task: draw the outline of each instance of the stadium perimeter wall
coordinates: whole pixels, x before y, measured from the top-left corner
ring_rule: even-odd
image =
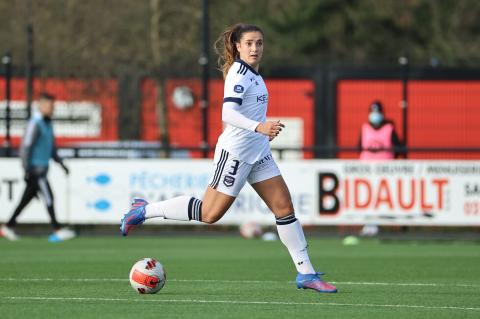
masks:
[[[297,215],[303,224],[320,225],[357,225],[371,223],[382,225],[458,226],[480,226],[480,161],[422,161],[418,160],[379,162],[365,162],[350,160],[287,160],[279,162],[280,169],[290,188]],[[151,201],[157,201],[181,194],[188,194],[201,198],[212,173],[212,160],[150,160],[72,159],[67,162],[71,172],[67,178],[57,166],[52,167],[49,176],[55,195],[58,218],[61,222],[73,224],[118,224],[133,197],[141,197]],[[24,187],[21,165],[19,159],[0,159],[0,222],[6,222],[18,202]],[[237,225],[247,221],[256,221],[264,225],[272,225],[273,216],[248,184],[230,210],[219,223],[226,225]],[[37,200],[29,205],[18,221],[30,223],[46,223],[48,216],[41,202]],[[156,219],[150,223],[184,224],[179,222]]]
[[[274,140],[274,147],[293,148],[311,148],[319,145],[328,149],[290,153],[289,158],[333,158],[356,159],[361,125],[367,119],[369,103],[377,99],[383,102],[387,117],[395,122],[399,135],[403,140],[402,73],[398,68],[386,69],[348,69],[331,68],[286,69],[266,77],[266,82],[269,89],[269,118],[283,120],[290,132]],[[120,77],[83,79],[79,78],[35,78],[32,84],[36,96],[42,89],[52,93],[57,97],[54,126],[58,145],[67,147],[90,143],[118,142],[124,140],[160,141],[158,103],[159,95],[153,77],[142,77],[126,78]],[[408,143],[409,148],[436,148],[451,149],[446,151],[410,151],[409,159],[480,159],[478,139],[480,132],[480,72],[475,69],[411,69],[407,87],[409,107],[406,118]],[[173,77],[164,82],[170,147],[200,147],[202,140],[201,81],[197,78],[178,78]],[[25,81],[24,77],[13,77],[11,84],[11,124],[12,146],[16,148],[25,129],[27,112],[26,106]],[[213,79],[209,82],[208,143],[214,146],[222,129],[221,110],[223,95],[223,80]],[[173,100],[175,89],[186,88],[191,92],[193,104],[188,108],[179,108]],[[5,133],[6,101],[0,101],[0,144],[5,144]],[[0,76],[0,96],[5,95],[5,78]],[[191,150],[188,156],[201,159],[204,152]],[[133,93],[126,89],[133,87]]]

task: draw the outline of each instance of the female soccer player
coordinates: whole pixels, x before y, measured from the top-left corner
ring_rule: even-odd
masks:
[[[321,292],[336,292],[337,288],[319,278],[324,273],[317,273],[313,267],[307,252],[307,243],[301,226],[295,215],[289,190],[271,154],[269,142],[279,134],[285,126],[279,121],[266,121],[268,98],[268,92],[262,77],[258,72],[263,53],[264,37],[263,31],[255,25],[235,24],[222,33],[216,42],[216,48],[219,55],[219,64],[225,78],[222,120],[227,125],[217,142],[214,158],[214,174],[202,200],[187,196],[181,196],[167,200],[150,204],[142,199],[135,199],[130,210],[122,219],[121,230],[125,237],[133,226],[142,224],[146,219],[161,217],[168,219],[188,221],[192,219],[209,224],[215,223],[226,213],[247,181],[250,183],[275,216],[279,237],[290,253],[298,272],[296,282],[298,288],[311,289]]]

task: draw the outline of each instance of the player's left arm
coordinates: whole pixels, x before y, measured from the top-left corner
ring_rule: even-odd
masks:
[[[235,109],[240,107],[237,103],[231,102],[224,102],[222,110],[222,121],[237,127],[256,132],[268,136],[271,142],[280,132],[285,126],[280,120],[276,121],[272,121],[260,122],[252,120],[246,117]]]
[[[236,127],[244,129],[251,131],[255,131],[260,122],[249,119],[238,111],[237,110],[240,105],[234,102],[227,102],[229,101],[223,103],[222,112],[222,121],[226,123],[230,124]]]

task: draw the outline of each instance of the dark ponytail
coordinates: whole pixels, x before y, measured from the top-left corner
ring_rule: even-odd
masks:
[[[215,51],[218,55],[218,60],[219,70],[223,72],[223,77],[225,78],[231,66],[239,56],[239,53],[236,47],[236,43],[239,43],[242,37],[243,33],[248,32],[259,32],[263,35],[263,31],[257,26],[248,24],[238,23],[228,28],[219,36],[214,45]]]

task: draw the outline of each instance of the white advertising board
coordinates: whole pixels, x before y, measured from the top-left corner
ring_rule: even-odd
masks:
[[[298,163],[281,163],[285,171],[293,173],[290,185],[291,189],[301,187],[305,193],[310,188],[315,204],[308,209],[313,211],[304,222],[314,224],[360,224],[371,223],[382,224],[471,226],[480,224],[480,163],[473,161],[394,161],[374,162],[352,161],[312,161],[303,163],[304,170]]]
[[[102,106],[96,102],[90,101],[66,101],[56,100],[54,103],[53,125],[56,137],[97,137],[101,134]],[[10,101],[11,117],[10,134],[15,137],[19,137],[23,135],[27,124],[26,118],[27,116],[26,101]],[[5,119],[6,111],[6,101],[0,101],[0,119]],[[38,112],[38,101],[33,101],[32,105],[33,112]],[[0,129],[0,135],[6,135],[5,126],[1,124]]]
[[[401,161],[373,162],[330,160],[295,160],[278,162],[279,166],[290,189],[297,217],[305,224],[324,225],[347,225],[372,223],[379,224],[413,225],[480,226],[480,161]],[[142,197],[149,201],[157,201],[184,194],[202,198],[212,173],[212,160],[164,160],[142,159],[130,160],[78,159],[68,161],[71,173],[67,179],[54,164],[49,176],[54,191],[59,219],[75,224],[117,224],[128,209],[130,201],[135,197]],[[268,225],[274,224],[274,216],[248,184],[219,223],[235,225],[250,219]],[[0,161],[0,202],[1,206],[0,221],[8,219],[23,190],[22,174],[19,159],[1,160]],[[43,205],[36,203],[30,206],[18,221],[41,222],[49,221]],[[184,223],[152,218],[148,223]]]
[[[2,158],[0,161],[0,223],[6,222],[11,216],[14,210],[19,202],[25,188],[24,175],[20,159],[6,159]],[[50,185],[54,194],[56,216],[59,222],[68,222],[69,218],[68,200],[69,196],[67,178],[61,168],[54,164],[50,166],[48,177]],[[20,223],[24,222],[29,223],[49,223],[49,216],[43,200],[38,193],[38,197],[33,199],[21,214],[17,220]]]

